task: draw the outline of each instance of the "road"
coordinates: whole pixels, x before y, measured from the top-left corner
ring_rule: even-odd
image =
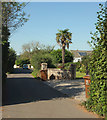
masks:
[[[75,100],[67,98],[69,97],[47,85],[42,81],[34,79],[32,75],[31,74],[30,70],[16,69],[14,74],[9,74],[7,80],[5,88],[5,95],[3,105],[3,118],[96,118],[97,116],[91,113],[87,112],[79,106]]]

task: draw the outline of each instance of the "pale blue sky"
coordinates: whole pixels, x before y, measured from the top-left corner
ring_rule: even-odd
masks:
[[[97,20],[97,13],[96,13],[99,9],[99,3],[97,2],[66,2],[68,3],[64,2],[52,2],[48,3],[48,2],[32,2],[28,4],[24,10],[26,13],[30,14],[30,18],[28,22],[22,27],[21,27],[16,31],[14,33],[11,37],[10,39],[11,47],[16,50],[16,51],[19,55],[22,51],[22,45],[31,41],[37,41],[41,43],[41,44],[50,45],[54,45],[56,46],[55,49],[60,48],[56,42],[56,34],[58,31],[56,30],[60,29],[62,30],[68,28],[72,34],[72,42],[73,42],[70,46],[70,50],[91,50],[91,49],[87,42],[91,40],[91,37],[90,32],[93,31],[94,33],[95,29],[95,24]]]

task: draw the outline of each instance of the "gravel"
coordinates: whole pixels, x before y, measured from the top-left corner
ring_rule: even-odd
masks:
[[[85,92],[85,86],[84,79],[79,79],[75,80],[52,80],[44,81],[44,83],[54,88],[63,93],[68,95],[70,98],[78,100],[81,102],[86,101]]]

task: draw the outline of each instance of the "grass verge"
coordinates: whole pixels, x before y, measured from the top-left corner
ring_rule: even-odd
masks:
[[[87,73],[82,73],[78,71],[76,71],[76,79],[82,79],[86,74]]]

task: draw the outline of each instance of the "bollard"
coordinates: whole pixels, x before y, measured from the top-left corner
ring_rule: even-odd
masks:
[[[85,88],[86,98],[90,98],[89,97],[88,93],[91,91],[89,90],[91,79],[90,81],[90,77],[91,76],[87,75],[83,77],[85,81]]]

